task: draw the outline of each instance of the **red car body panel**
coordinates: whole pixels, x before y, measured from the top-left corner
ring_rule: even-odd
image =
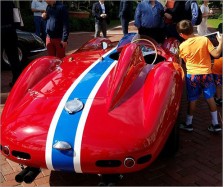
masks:
[[[69,90],[80,78],[95,63],[104,66],[107,62],[113,64],[108,71],[93,98],[89,97],[85,97],[81,98],[82,93],[77,94],[85,104],[82,115],[86,114],[82,135],[76,135],[81,137],[80,146],[80,154],[75,145],[72,147],[72,156],[68,154],[69,159],[76,159],[76,154],[80,155],[80,161],[74,161],[74,167],[68,167],[70,162],[62,159],[62,163],[57,166],[52,164],[53,169],[58,170],[64,170],[88,173],[124,173],[138,171],[150,165],[157,157],[167,140],[170,133],[174,126],[178,113],[183,87],[183,71],[175,56],[157,45],[158,55],[163,56],[164,60],[154,65],[146,63],[141,50],[141,46],[137,43],[130,43],[124,46],[120,52],[118,61],[111,60],[109,52],[115,45],[107,39],[93,39],[73,54],[66,57],[62,60],[52,57],[44,57],[34,60],[23,72],[10,93],[3,111],[1,129],[2,130],[1,147],[9,147],[10,153],[7,158],[21,164],[38,168],[47,168],[52,169],[45,156],[51,153],[46,144],[49,140],[53,122],[57,115],[57,111],[63,99]],[[133,167],[126,167],[123,163],[125,159],[130,157],[134,159],[136,163]],[[92,72],[85,81],[89,81],[100,74]],[[108,46],[107,50],[102,50],[101,46],[104,41]],[[57,151],[63,157],[68,153]],[[70,116],[75,119],[79,113]],[[64,134],[64,139],[68,138],[69,134]],[[84,112],[90,104],[88,113]],[[101,163],[107,162],[106,166]],[[148,160],[143,162],[144,158]]]

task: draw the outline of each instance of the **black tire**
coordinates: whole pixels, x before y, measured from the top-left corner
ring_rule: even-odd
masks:
[[[18,46],[19,59],[21,63],[22,62],[24,61],[26,57],[25,58],[26,54],[22,47],[20,46]],[[2,59],[3,63],[4,63],[8,66],[10,67],[10,62],[8,60],[7,53],[6,55],[4,48],[2,51]]]
[[[121,180],[123,176],[119,174],[101,174],[100,179],[101,177],[101,180],[99,184],[97,185],[100,186],[114,186]]]

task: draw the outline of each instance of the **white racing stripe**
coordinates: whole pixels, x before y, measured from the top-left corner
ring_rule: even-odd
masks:
[[[83,78],[94,66],[102,60],[99,59],[95,62],[84,71],[74,82],[67,91],[60,102],[57,108],[50,125],[48,132],[46,144],[45,155],[45,159],[47,168],[51,170],[55,170],[54,169],[52,162],[52,149],[54,136],[58,121],[60,117],[64,107],[70,95]],[[105,57],[114,50],[114,48],[105,54],[102,56]],[[78,129],[80,129],[79,127]]]
[[[82,173],[81,164],[81,148],[83,133],[85,127],[87,116],[88,118],[89,111],[91,107],[93,101],[99,89],[103,82],[110,72],[115,65],[116,65],[117,61],[115,60],[108,68],[101,77],[98,81],[95,86],[92,90],[87,100],[81,116],[79,122],[78,127],[76,132],[74,148],[76,155],[73,160],[75,172],[80,173]]]

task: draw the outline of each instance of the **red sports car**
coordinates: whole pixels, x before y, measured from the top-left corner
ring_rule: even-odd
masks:
[[[168,152],[174,152],[177,145],[175,130],[175,121],[177,117],[182,94],[184,74],[177,57],[178,43],[175,39],[167,39],[162,46],[151,39],[131,33],[122,38],[120,42],[115,43],[105,38],[96,38],[89,41],[74,53],[62,59],[50,56],[41,57],[33,61],[22,73],[9,95],[2,114],[1,133],[1,150],[4,156],[11,160],[26,166],[16,177],[16,181],[29,183],[33,181],[38,174],[41,168],[47,168],[51,170],[72,171],[80,173],[92,173],[106,175],[115,175],[138,171],[150,165],[157,157],[163,148],[168,145]]]

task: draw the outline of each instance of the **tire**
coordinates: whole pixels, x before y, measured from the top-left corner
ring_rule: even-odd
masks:
[[[179,148],[179,132],[178,128],[179,129],[177,125],[175,125],[172,130],[163,149],[162,148],[161,155],[163,157],[173,157],[175,155]]]
[[[19,61],[21,62],[25,59],[25,55],[24,52],[21,47],[18,47]],[[5,49],[3,49],[2,54],[2,59],[4,62],[5,63],[10,66],[11,66],[10,62],[8,61],[8,57],[5,51]]]

